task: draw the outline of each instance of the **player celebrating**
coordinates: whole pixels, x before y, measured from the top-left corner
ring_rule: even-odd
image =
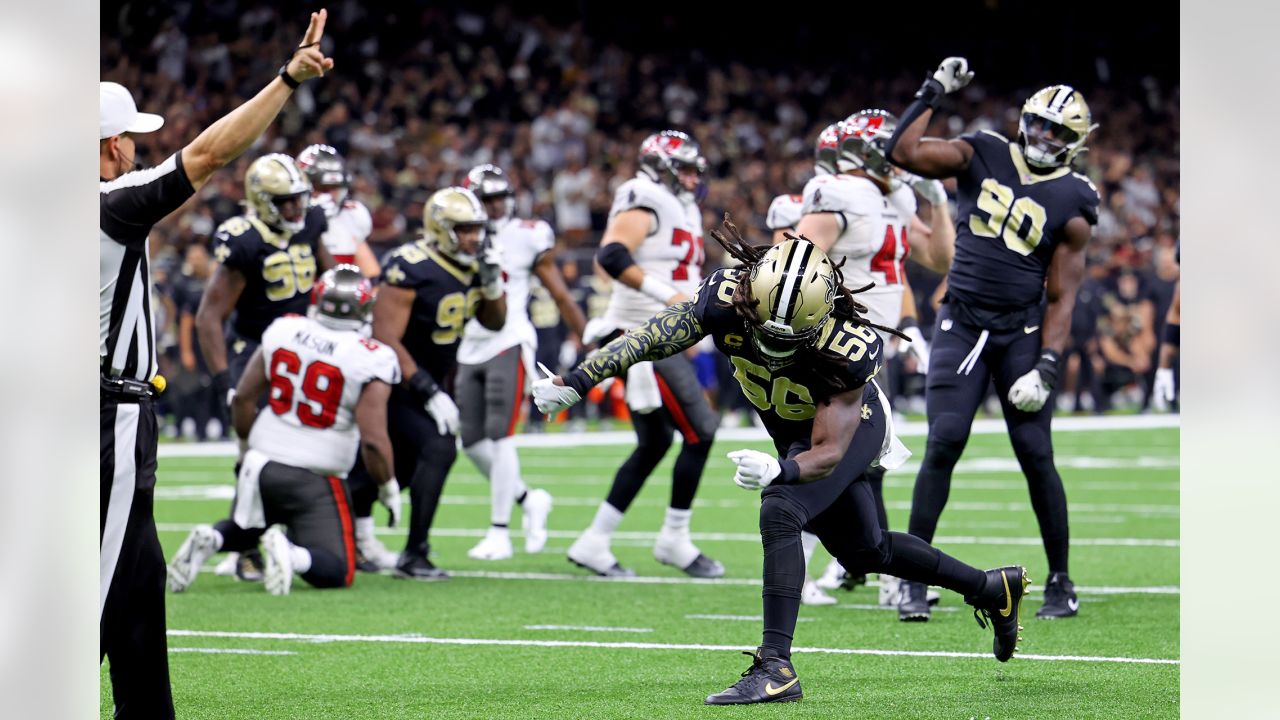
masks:
[[[350,587],[354,578],[354,542],[347,490],[343,480],[360,447],[366,465],[382,487],[382,498],[395,518],[400,512],[399,486],[392,475],[391,445],[386,430],[386,404],[392,387],[400,381],[399,365],[391,349],[365,339],[361,333],[374,300],[372,285],[354,265],[342,265],[328,271],[314,287],[309,317],[290,316],[277,319],[267,328],[238,385],[232,410],[237,436],[248,445],[240,464],[232,521],[194,527],[169,565],[169,588],[180,593],[193,584],[204,561],[215,552],[256,548],[260,530],[271,526],[262,537],[266,552],[265,586],[272,595],[288,595],[294,572],[316,588]],[[259,414],[258,402],[269,390],[268,411]]]
[[[553,412],[577,402],[592,385],[623,373],[636,362],[658,360],[681,352],[709,334],[735,367],[738,381],[768,430],[779,457],[747,449],[728,453],[737,466],[734,482],[748,490],[762,490],[760,524],[764,558],[763,581],[764,629],[762,642],[743,678],[724,691],[705,698],[707,704],[744,704],[800,700],[802,693],[790,653],[799,607],[804,565],[800,536],[803,527],[815,532],[829,551],[847,565],[891,572],[897,576],[932,582],[964,594],[981,626],[988,617],[995,630],[993,653],[1002,663],[1013,655],[1018,637],[1018,610],[1027,580],[1022,567],[1010,566],[985,572],[963,564],[912,536],[881,531],[865,472],[872,464],[899,465],[909,454],[891,432],[889,408],[872,380],[883,362],[881,340],[826,255],[811,242],[793,238],[769,249],[749,247],[726,220],[732,243],[712,233],[745,267],[713,273],[692,299],[674,305],[592,355],[564,378],[548,378],[534,383],[534,396],[543,412]]]
[[[366,277],[376,277],[381,271],[376,257],[367,244],[367,239],[372,230],[372,218],[365,204],[350,196],[351,174],[343,157],[330,145],[314,144],[305,148],[297,157],[297,163],[313,186],[311,205],[323,208],[328,222],[328,229],[321,239],[336,262],[355,264]]]
[[[219,265],[205,288],[194,320],[201,349],[213,378],[218,399],[229,402],[233,385],[238,382],[260,342],[263,331],[276,319],[286,314],[304,314],[317,273],[335,265],[320,240],[328,225],[322,209],[306,206],[312,187],[291,156],[275,152],[253,161],[245,175],[246,214],[223,221],[214,234],[214,255]],[[234,555],[221,567],[245,580],[261,579],[261,561],[255,547],[246,558]],[[229,520],[223,520],[218,527],[229,532]],[[229,332],[223,332],[229,316]]]
[[[491,526],[484,538],[467,553],[472,559],[499,560],[513,556],[508,525],[514,501],[524,508],[525,552],[540,553],[547,539],[546,522],[553,500],[545,490],[527,488],[522,480],[513,436],[525,398],[526,382],[538,341],[528,311],[530,279],[535,274],[547,289],[573,332],[581,337],[586,321],[581,310],[570,295],[554,259],[555,234],[545,221],[514,219],[514,192],[504,171],[489,163],[471,168],[463,184],[480,198],[488,215],[487,237],[501,252],[507,302],[506,323],[497,331],[488,330],[475,318],[468,321],[458,353],[457,397],[460,405],[463,450],[491,483]]]
[[[468,320],[475,316],[483,327],[496,332],[503,327],[507,315],[499,249],[485,241],[486,214],[480,200],[467,188],[451,187],[435,192],[424,205],[424,238],[397,248],[384,262],[379,298],[373,314],[373,337],[396,351],[405,381],[393,389],[388,407],[390,432],[398,464],[396,475],[409,479],[411,506],[407,543],[396,566],[397,576],[421,580],[441,580],[449,576],[430,561],[428,535],[447,475],[456,457],[456,438],[460,423],[459,410],[452,397],[457,349]]]
[[[683,132],[668,130],[647,137],[640,147],[640,169],[635,177],[618,187],[596,261],[615,280],[607,312],[586,331],[585,343],[602,342],[642,323],[664,307],[688,300],[700,281],[704,256],[701,212],[694,197],[706,166],[696,142]],[[644,483],[669,450],[674,430],[681,432],[683,443],[674,465],[670,504],[654,548],[654,557],[695,577],[714,578],[724,575],[724,565],[702,554],[690,539],[691,506],[719,422],[706,400],[692,363],[685,356],[673,356],[656,363],[642,362],[630,368],[624,382],[638,446],[617,472],[611,490],[589,526],[568,549],[569,561],[603,576],[631,576],[635,573],[620,565],[610,549],[611,536]]]
[[[1058,378],[1061,353],[1069,334],[1072,312],[1085,269],[1086,248],[1097,220],[1098,193],[1089,180],[1069,167],[1095,126],[1082,93],[1061,84],[1037,91],[1023,105],[1016,142],[988,130],[946,141],[922,136],[943,95],[963,88],[973,77],[964,58],[945,59],[917,93],[888,145],[893,163],[926,177],[957,177],[959,230],[945,298],[938,315],[926,392],[929,430],[927,448],[915,485],[909,531],[920,538],[931,539],[948,496],[951,473],[966,444],[974,415],[991,379],[998,390],[1013,447],[1028,484],[1051,572],[1038,618],[1071,617],[1078,613],[1078,601],[1068,574],[1068,516],[1063,484],[1054,464],[1050,428],[1053,404],[1049,401]],[[922,584],[910,585],[899,612],[927,620],[929,612]]]

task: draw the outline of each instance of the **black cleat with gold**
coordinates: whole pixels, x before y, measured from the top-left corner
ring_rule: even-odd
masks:
[[[795,670],[789,660],[777,657],[762,657],[760,653],[743,652],[753,658],[753,665],[742,673],[742,679],[725,690],[707,697],[704,703],[708,705],[725,705],[748,704],[771,702],[788,702],[801,700],[803,696]]]
[[[1029,582],[1025,569],[1021,566],[1008,566],[986,571],[987,589],[981,596],[965,597],[965,602],[975,607],[974,615],[980,627],[985,629],[989,623],[994,631],[993,654],[999,662],[1007,662],[1018,649],[1022,627],[1019,623],[1019,610]]]

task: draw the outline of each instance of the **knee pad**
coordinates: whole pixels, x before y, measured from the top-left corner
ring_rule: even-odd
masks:
[[[1013,429],[1010,435],[1011,443],[1016,455],[1024,462],[1042,463],[1047,462],[1052,463],[1053,455],[1051,436],[1049,430],[1037,423],[1025,423]]]
[[[775,493],[762,499],[759,522],[762,538],[777,534],[794,534],[797,538],[808,520],[799,506]]]

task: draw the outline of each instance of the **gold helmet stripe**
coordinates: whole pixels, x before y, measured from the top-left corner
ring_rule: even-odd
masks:
[[[783,264],[783,270],[785,277],[783,288],[779,296],[779,302],[776,313],[776,321],[790,326],[790,317],[792,309],[800,306],[800,285],[814,248],[813,243],[794,243]],[[802,250],[797,254],[797,249]]]

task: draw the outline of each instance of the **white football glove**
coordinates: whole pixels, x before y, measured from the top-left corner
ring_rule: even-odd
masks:
[[[917,177],[911,180],[911,185],[914,190],[931,205],[938,205],[947,202],[947,195],[944,187],[941,181],[933,179]]]
[[[1051,390],[1042,382],[1039,370],[1033,369],[1016,380],[1010,389],[1008,399],[1018,409],[1025,412],[1037,412],[1043,407],[1049,396]]]
[[[910,343],[906,345],[905,351],[915,355],[920,373],[927,375],[929,364],[929,349],[928,344],[918,326],[912,326],[901,331],[910,338]]]
[[[617,328],[614,323],[603,318],[595,318],[588,321],[584,329],[582,340],[584,345],[589,345],[596,344],[602,339],[616,330]]]
[[[744,489],[754,491],[762,490],[781,474],[780,464],[776,457],[762,452],[746,449],[729,452],[726,456],[738,466],[734,478],[735,484]]]
[[[537,409],[545,415],[553,415],[580,402],[581,398],[577,391],[570,387],[554,384],[557,377],[541,363],[537,363],[539,367],[548,377],[532,382],[532,393]]]
[[[1173,368],[1159,368],[1156,372],[1153,385],[1152,396],[1152,402],[1156,409],[1162,411],[1168,410],[1171,404],[1176,398],[1176,392]]]
[[[501,265],[503,257],[502,248],[496,244],[486,243],[482,250],[479,260],[477,274],[480,280],[482,293],[485,298],[491,300],[497,299],[503,293],[502,280],[502,269]]]
[[[378,487],[378,501],[388,509],[390,516],[388,526],[393,527],[398,525],[401,516],[402,506],[401,488],[396,478],[393,477]]]
[[[450,396],[442,390],[437,390],[430,398],[425,406],[427,411],[435,420],[439,432],[443,435],[456,435],[460,427],[460,411]]]
[[[933,75],[934,79],[941,83],[945,93],[952,93],[966,86],[974,78],[974,73],[968,69],[968,64],[966,58],[953,56],[943,60]]]

